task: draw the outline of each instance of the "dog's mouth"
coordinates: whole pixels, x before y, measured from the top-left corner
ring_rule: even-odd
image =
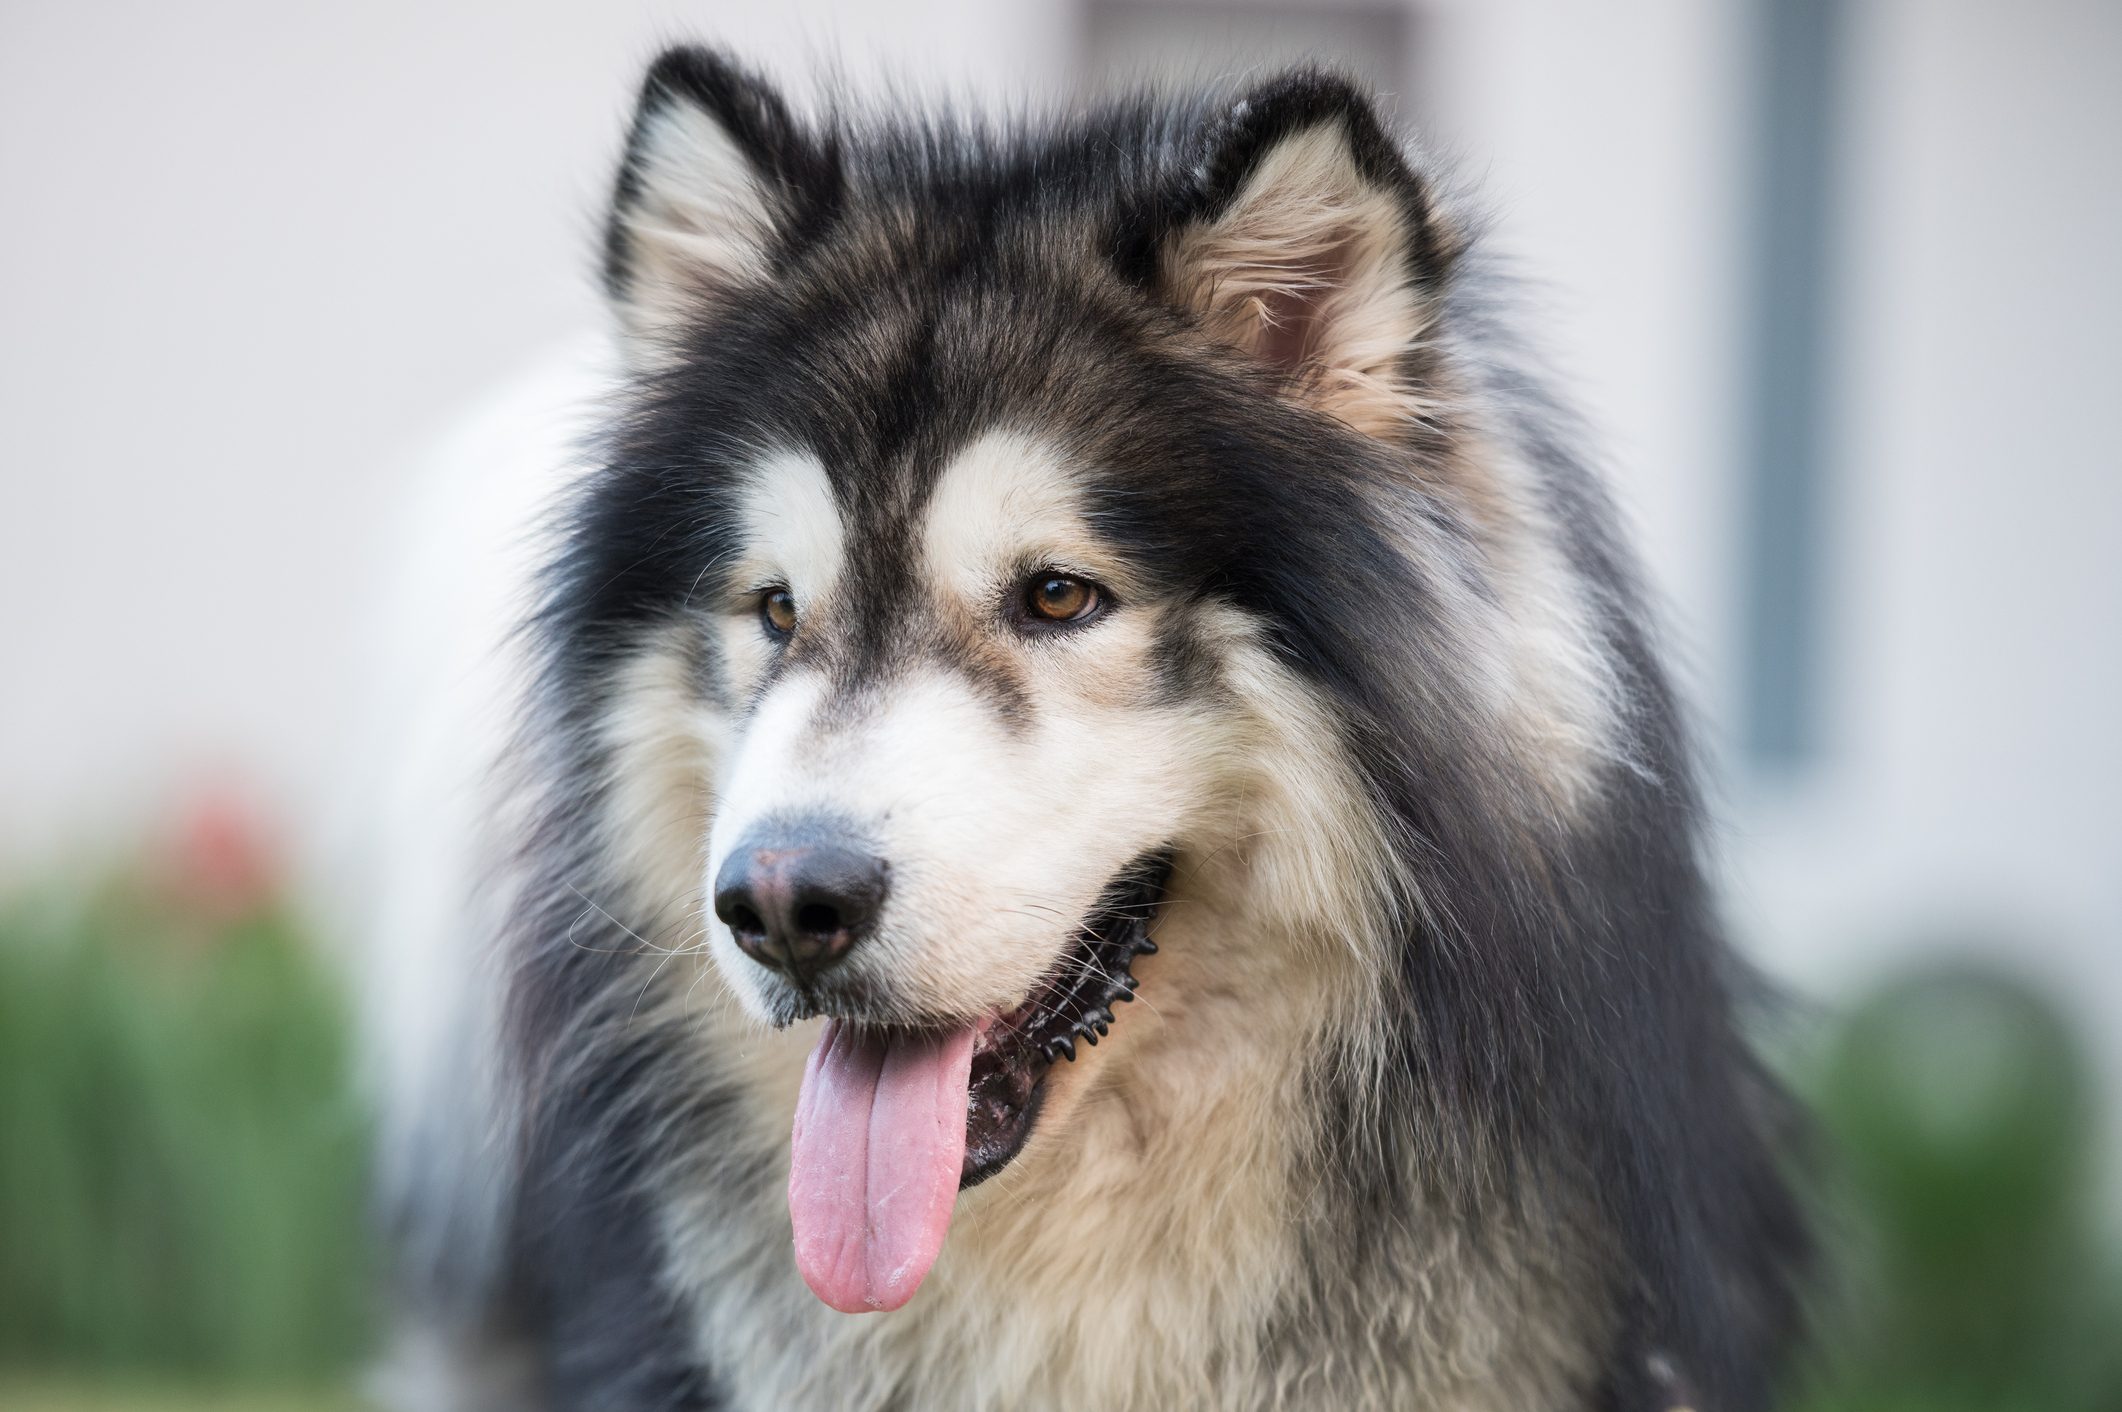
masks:
[[[904,1028],[830,1019],[806,1067],[794,1125],[789,1196],[798,1267],[821,1300],[845,1312],[895,1309],[911,1298],[941,1248],[958,1191],[985,1181],[1017,1157],[1035,1125],[1052,1067],[1102,1038],[1115,1021],[1113,1006],[1134,998],[1133,960],[1156,949],[1148,934],[1170,875],[1169,857],[1150,854],[1127,867],[1110,883],[1050,973],[1016,1009],[963,1026]]]
[[[978,1030],[971,1059],[966,1120],[966,1143],[960,1176],[961,1190],[979,1184],[1011,1162],[1028,1138],[1044,1093],[1043,1082],[1054,1064],[1075,1059],[1079,1042],[1094,1047],[1115,1021],[1113,1006],[1133,1000],[1137,984],[1131,968],[1136,957],[1157,950],[1148,933],[1169,874],[1169,862],[1157,857],[1140,861],[1114,881],[1076,936],[1069,951],[1023,1005]]]

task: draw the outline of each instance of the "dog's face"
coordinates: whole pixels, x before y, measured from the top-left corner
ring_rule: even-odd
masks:
[[[706,899],[708,947],[735,999],[756,1018],[782,1025],[826,1016],[797,1122],[797,1187],[883,1120],[842,1123],[840,1109],[896,1113],[892,1075],[918,1072],[923,1091],[964,1092],[963,1168],[958,1155],[923,1148],[922,1162],[975,1182],[1011,1161],[1052,1090],[1069,1088],[1064,1061],[1097,1044],[1160,922],[1207,861],[1271,834],[1287,842],[1253,865],[1246,884],[1260,907],[1289,918],[1371,915],[1386,853],[1372,799],[1349,761],[1367,644],[1386,633],[1440,661],[1437,681],[1507,682],[1476,636],[1447,630],[1453,607],[1475,601],[1457,564],[1474,522],[1409,477],[1416,434],[1442,379],[1423,359],[1445,244],[1422,192],[1364,103],[1342,86],[1297,76],[1224,113],[1184,140],[1146,127],[1065,138],[1036,172],[939,150],[918,170],[863,165],[845,136],[801,130],[774,95],[706,55],[672,55],[652,74],[622,175],[607,276],[627,332],[632,401],[578,515],[571,609],[595,643],[576,653],[593,678],[652,640],[687,665],[636,673],[635,682],[688,695],[713,720],[704,841],[684,790],[643,788],[672,753],[633,727],[618,730],[608,796],[620,814],[651,813],[655,798],[682,801],[670,833],[694,829],[692,892]],[[823,1196],[796,1210],[827,1244],[894,1229],[913,1247],[925,1219],[834,1211]],[[879,1307],[912,1287],[826,1273],[813,1287],[845,1307]]]

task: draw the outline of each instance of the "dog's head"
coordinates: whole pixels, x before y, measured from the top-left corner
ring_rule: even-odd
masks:
[[[606,699],[616,829],[681,837],[717,964],[742,1006],[775,1025],[828,1016],[797,1124],[797,1187],[900,1141],[879,1126],[956,1128],[905,1157],[910,1213],[796,1194],[799,1249],[820,1292],[849,1308],[886,1306],[912,1293],[936,1203],[1012,1160],[1081,1044],[1096,1044],[1134,989],[1161,914],[1213,860],[1244,868],[1258,905],[1330,932],[1375,905],[1381,824],[1353,755],[1383,749],[1364,662],[1411,639],[1472,687],[1433,687],[1440,710],[1487,690],[1503,713],[1523,706],[1454,608],[1480,597],[1458,565],[1480,507],[1454,500],[1435,425],[1450,376],[1427,342],[1453,243],[1366,100],[1342,82],[1302,72],[1196,113],[1121,106],[1035,147],[1006,138],[804,126],[772,91],[715,56],[687,49],[653,69],[634,126],[610,224],[606,277],[625,330],[631,398],[561,569],[589,649],[575,658]],[[710,744],[705,796],[640,783],[683,766],[668,741],[689,730]],[[1305,841],[1269,854],[1247,844],[1277,833]]]

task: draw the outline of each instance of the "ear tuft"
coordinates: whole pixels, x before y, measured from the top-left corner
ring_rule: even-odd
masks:
[[[811,139],[773,88],[717,52],[685,46],[660,55],[643,81],[605,235],[605,285],[630,333],[666,337],[697,319],[705,305],[732,286],[767,278],[776,254],[803,226],[828,218],[839,179],[837,151]]]
[[[1367,434],[1391,438],[1432,411],[1412,361],[1434,316],[1435,294],[1451,257],[1423,186],[1383,128],[1368,98],[1345,79],[1300,69],[1248,93],[1207,135],[1193,208],[1164,239],[1159,256],[1159,278],[1167,297],[1195,315],[1209,335],[1260,360],[1284,376],[1292,394]]]

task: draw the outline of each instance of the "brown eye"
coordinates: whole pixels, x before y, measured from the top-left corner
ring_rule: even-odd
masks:
[[[777,636],[786,636],[794,630],[797,619],[796,606],[792,595],[785,587],[767,591],[762,597],[760,606],[761,618],[769,632]]]
[[[1056,623],[1081,622],[1096,613],[1101,605],[1102,595],[1096,586],[1082,579],[1060,574],[1034,576],[1026,585],[1025,608],[1033,618]]]

